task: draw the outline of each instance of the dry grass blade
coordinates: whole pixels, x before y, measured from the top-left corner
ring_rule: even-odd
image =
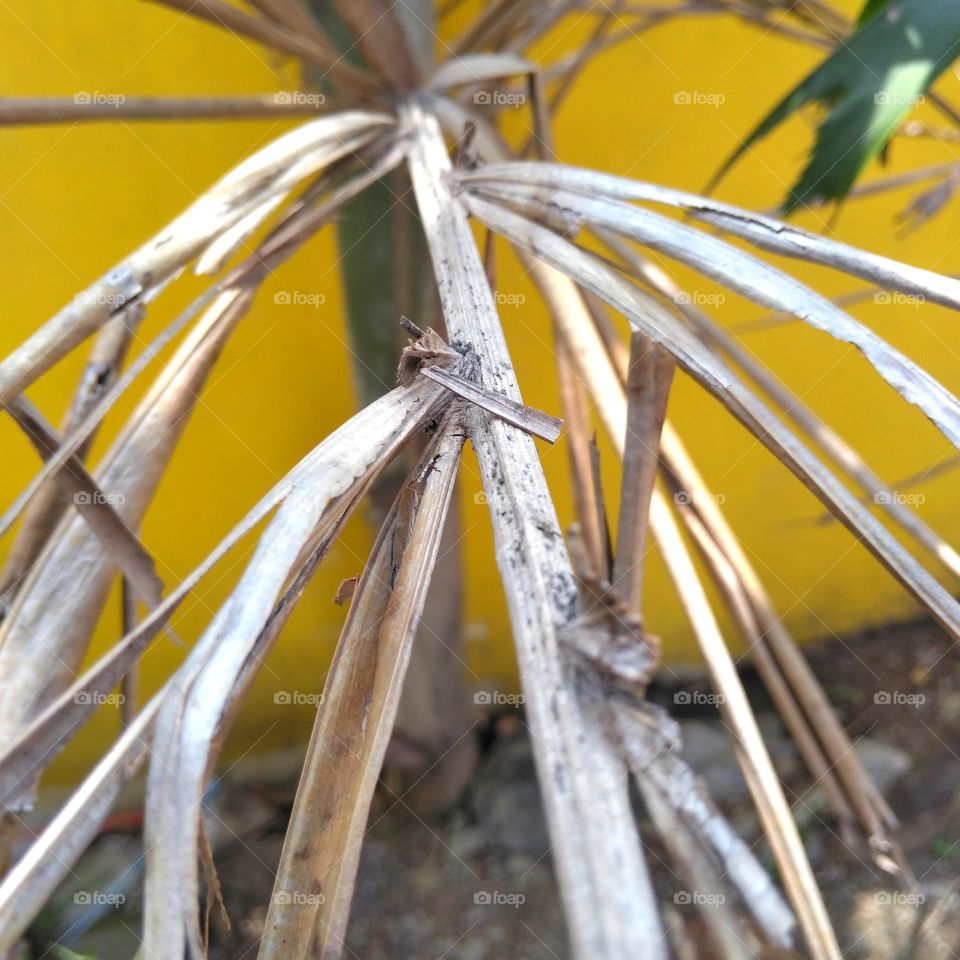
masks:
[[[0,125],[33,125],[128,120],[221,120],[281,116],[308,116],[331,111],[330,103],[321,104],[280,92],[258,96],[234,97],[125,97],[122,102],[84,102],[75,98],[0,98]]]
[[[375,89],[370,78],[350,64],[319,29],[307,32],[289,28],[270,20],[250,15],[222,0],[151,0],[156,3],[176,9],[226,30],[249,38],[301,59],[306,63],[322,68],[330,79],[343,85],[346,89],[357,92],[369,92]]]
[[[668,352],[642,335],[635,332],[631,338],[631,349],[627,385],[627,408],[623,457],[623,471],[612,585],[631,611],[639,612],[642,593],[643,563],[649,519],[650,500],[653,492],[659,458],[660,435],[665,417],[668,396],[673,374],[673,362]]]
[[[368,64],[374,69],[390,89],[400,92],[410,91],[418,85],[420,78],[418,65],[412,51],[410,41],[392,0],[333,0],[333,5],[353,36],[355,44]]]
[[[62,435],[69,436],[80,426],[99,399],[115,382],[134,333],[145,315],[143,304],[137,304],[119,315],[102,329],[96,339],[63,423]],[[59,485],[50,478],[42,487],[26,514],[0,574],[0,610],[4,614],[12,601],[15,590],[36,560],[52,532],[70,505]],[[91,442],[91,438],[79,445],[75,455],[81,460],[85,458]]]
[[[97,536],[113,562],[150,608],[155,608],[160,601],[163,585],[156,573],[154,561],[139,539],[126,525],[114,508],[114,498],[102,491],[96,481],[77,458],[73,456],[56,476],[57,481]],[[61,439],[39,412],[25,397],[20,397],[7,406],[9,413],[28,436],[42,458],[48,459],[60,445]]]
[[[395,503],[382,528],[355,593],[325,687],[288,830],[260,949],[260,957],[321,956],[334,960],[341,955],[362,841],[371,801],[396,716],[414,635],[424,604],[454,488],[464,437],[458,403],[448,414]],[[317,823],[327,824],[318,834]]]
[[[149,955],[181,959],[186,946],[197,953],[201,945],[197,917],[198,879],[196,865],[198,819],[204,782],[216,737],[259,636],[285,582],[294,573],[300,557],[313,551],[318,540],[326,540],[359,494],[395,452],[449,401],[443,388],[424,380],[408,388],[399,388],[359,412],[324,441],[300,482],[294,487],[261,538],[256,551],[233,593],[191,652],[158,719],[156,742],[150,765],[146,829],[148,847],[146,892],[149,909],[145,918],[145,948]]]
[[[42,908],[70,868],[92,840],[124,785],[132,779],[148,752],[151,729],[162,700],[162,690],[140,713],[61,809],[40,836],[0,883],[0,951],[5,955],[12,949],[33,918]]]
[[[0,634],[0,666],[11,685],[0,706],[0,729],[11,744],[40,711],[73,682],[117,570],[113,561],[82,516],[66,518],[21,589]],[[148,506],[221,347],[249,305],[249,292],[237,291],[209,312],[205,320],[208,337],[194,350],[182,350],[168,365],[173,372],[163,389],[146,398],[105,459],[99,482],[116,498],[119,515],[131,530],[137,528]],[[77,582],[84,582],[85,590],[74,589]]]
[[[916,512],[901,502],[889,485],[876,475],[849,444],[818,417],[764,365],[758,361],[731,335],[691,302],[691,298],[658,266],[642,257],[628,244],[609,232],[603,232],[600,237],[629,265],[635,274],[674,302],[692,326],[731,360],[812,440],[865,491],[869,498],[913,536],[956,576],[960,578],[960,555],[925,524]]]
[[[551,187],[546,206],[571,224],[584,222],[620,233],[684,263],[734,291],[771,308],[788,310],[818,329],[857,347],[879,374],[907,400],[921,409],[955,446],[960,447],[960,402],[929,374],[863,325],[793,278],[729,244],[674,221],[623,202],[582,195]],[[534,209],[543,207],[544,199],[537,196],[537,187],[484,184],[501,200],[532,203]]]
[[[559,438],[562,421],[543,412],[483,389],[465,378],[445,369],[437,367],[425,367],[422,372],[424,376],[445,387],[456,395],[485,410],[489,413],[523,430],[552,444]]]
[[[960,605],[900,545],[782,423],[738,381],[728,367],[667,312],[601,261],[545,228],[496,205],[471,196],[467,205],[481,222],[509,238],[512,242],[562,271],[625,315],[634,327],[669,350],[681,365],[710,391],[827,505],[834,514],[877,555],[906,588],[920,600],[954,637],[960,637]]]
[[[391,119],[383,115],[357,111],[314,120],[277,139],[232,170],[162,231],[77,297],[0,364],[0,405],[7,403],[73,348],[124,308],[169,278],[219,236],[271,196],[291,190],[297,181],[291,179],[290,159],[294,158],[297,176],[306,177],[373,138]]]
[[[585,391],[574,369],[564,341],[557,337],[556,344],[558,381],[562,405],[568,425],[566,440],[573,483],[573,489],[580,532],[590,569],[597,577],[607,566],[608,545],[604,524],[597,509],[598,491],[592,463],[589,412]]]
[[[521,76],[534,72],[535,66],[528,60],[513,54],[493,53],[489,54],[474,54],[454,58],[445,62],[430,76],[425,85],[430,90],[440,90],[465,85],[480,83],[492,79],[498,79],[511,76]]]
[[[782,875],[812,956],[818,960],[838,960],[841,956],[829,918],[804,850],[799,834],[735,667],[673,516],[662,497],[655,495],[652,509],[653,521],[662,556],[676,585],[710,671],[714,686],[722,697],[721,710],[738,748],[738,756],[762,823],[781,869]]]
[[[464,175],[465,181],[486,182],[496,181],[543,185],[592,196],[600,195],[618,200],[637,200],[679,208],[723,231],[745,239],[760,249],[825,265],[868,280],[884,288],[919,296],[955,309],[960,309],[960,282],[953,278],[855,248],[841,242],[806,231],[776,219],[686,192],[583,169],[549,164],[525,163],[491,166]]]
[[[618,960],[625,956],[664,957],[666,948],[651,887],[642,857],[625,786],[624,764],[611,750],[594,707],[579,700],[560,649],[559,632],[575,614],[576,588],[541,467],[531,437],[498,419],[474,410],[469,425],[493,519],[498,564],[501,570],[516,641],[536,759],[575,956]],[[520,396],[491,293],[464,211],[448,190],[450,163],[437,122],[418,107],[410,107],[403,121],[415,134],[410,156],[411,176],[428,239],[448,329],[453,340],[471,343],[481,358],[482,384],[519,402]]]

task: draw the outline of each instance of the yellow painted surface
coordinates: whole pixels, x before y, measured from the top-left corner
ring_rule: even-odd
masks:
[[[328,230],[270,280],[212,377],[142,531],[168,585],[185,575],[274,481],[354,410],[333,234]],[[79,290],[172,217],[223,171],[290,125],[268,122],[122,124],[0,130],[0,281],[4,293],[0,348],[5,354]],[[725,20],[703,18],[648,32],[609,52],[585,74],[559,118],[555,137],[563,160],[697,191],[745,132],[818,57],[809,50]],[[819,504],[707,395],[681,374],[670,411],[793,630],[802,638],[821,637],[916,612],[906,595],[840,527],[822,523]],[[258,48],[149,4],[12,0],[0,8],[0,81],[4,95],[261,93],[296,85],[295,68]],[[853,350],[795,323],[745,336],[747,343],[893,482],[949,458],[943,437],[878,379]],[[328,558],[258,680],[234,731],[228,755],[293,743],[305,737],[313,710],[275,706],[276,691],[319,691],[345,612],[330,601],[339,580],[360,570],[371,535],[356,519]],[[467,457],[463,486],[469,650],[477,682],[516,683],[508,626],[475,464]],[[833,227],[838,238],[947,273],[960,269],[955,207],[915,235],[899,237],[892,218],[910,197],[903,192],[849,204]],[[514,261],[504,252],[497,267],[504,322],[527,402],[559,413],[550,357],[548,320]],[[853,313],[923,364],[953,391],[960,390],[955,316],[937,307],[867,302]],[[720,192],[722,199],[767,209],[780,200],[810,141],[806,124],[795,120],[736,168]],[[652,560],[647,590],[647,616],[673,661],[692,659],[696,648],[658,559]],[[190,644],[229,591],[248,555],[249,543],[214,572],[175,618],[175,631]],[[948,538],[956,536],[957,474],[948,472],[902,492],[922,495],[921,516]],[[0,422],[2,503],[8,504],[37,468],[30,449],[6,419]],[[86,352],[83,348],[32,388],[29,394],[53,420],[60,418]],[[116,728],[117,716],[107,709],[80,735],[55,770],[54,779],[76,777],[81,756],[98,752]],[[143,343],[202,288],[193,277],[179,282],[151,309]],[[563,523],[573,519],[563,444],[542,451]],[[956,148],[912,141],[893,150],[891,171],[951,159]],[[184,653],[162,638],[147,656],[142,686],[152,692]],[[832,296],[859,288],[862,282],[788,262],[788,269]],[[731,327],[757,319],[761,310],[731,295],[716,310]],[[590,28],[585,21],[557,34],[540,51],[547,60],[568,51]],[[118,602],[112,602],[96,636],[95,654],[118,636]],[[324,295],[318,306],[274,304],[279,290]],[[131,397],[111,415],[97,456],[132,405]],[[608,500],[617,492],[618,475],[606,449]],[[826,212],[801,216],[802,225],[823,230]],[[522,109],[508,120],[518,137],[530,121]],[[698,293],[711,298],[718,290],[683,273]]]

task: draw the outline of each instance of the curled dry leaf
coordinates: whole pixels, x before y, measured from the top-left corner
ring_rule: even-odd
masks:
[[[685,370],[705,386],[830,508],[955,637],[960,637],[960,606],[948,592],[916,562],[888,532],[774,415],[738,381],[730,369],[680,322],[598,258],[526,218],[477,197],[469,197],[468,206],[479,220],[572,278],[625,315],[632,326],[670,351]]]
[[[345,155],[392,123],[388,116],[364,111],[355,111],[317,119],[285,134],[237,166],[156,236],[80,294],[0,364],[0,405],[9,401],[110,318],[175,273],[226,230],[242,220],[273,194],[289,191],[302,178]]]
[[[198,822],[204,782],[222,719],[233,701],[233,693],[285,581],[293,574],[299,558],[331,535],[358,496],[395,452],[448,402],[445,390],[423,379],[409,388],[399,388],[362,410],[321,443],[306,472],[295,485],[263,535],[239,583],[172,681],[175,685],[160,714],[148,781],[146,836],[148,846],[146,892],[150,909],[145,918],[145,949],[152,955],[180,960],[186,947],[199,953],[200,939],[197,917],[198,878],[196,864]]]
[[[313,955],[334,958],[341,955],[362,841],[373,794],[394,723],[417,624],[423,608],[453,492],[464,438],[458,403],[446,415],[387,516],[359,582],[324,690],[286,838],[260,949],[262,959]],[[296,895],[307,889],[315,894],[305,905]],[[318,833],[318,822],[327,825]]]

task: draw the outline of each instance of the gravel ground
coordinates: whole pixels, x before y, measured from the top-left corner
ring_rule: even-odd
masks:
[[[798,816],[804,841],[835,922],[844,956],[850,960],[907,960],[933,960],[954,958],[960,939],[960,697],[960,654],[934,624],[921,623],[885,628],[808,650],[810,660],[861,754],[902,824],[901,839],[920,887],[903,892],[859,850],[849,849],[814,791],[755,676],[743,674],[770,749]],[[440,817],[420,815],[404,795],[381,785],[374,806],[362,859],[345,957],[366,960],[554,960],[569,956],[528,737],[521,711],[507,711],[491,718],[482,736],[482,762],[459,806]],[[211,914],[211,956],[217,960],[255,957],[295,783],[292,779],[253,786],[248,777],[243,784],[226,781],[211,802],[212,841],[232,927]],[[58,937],[74,951],[106,960],[134,955],[139,927],[140,841],[136,830],[120,830],[97,841],[32,933],[34,945],[23,957],[71,956],[46,950]],[[716,712],[695,682],[679,689],[658,684],[651,694],[682,722],[688,756],[740,833],[769,860],[726,734]],[[98,911],[99,922],[90,925],[90,905],[75,902],[79,883],[124,897]],[[677,885],[668,871],[658,866],[654,876],[665,903],[675,899]],[[651,862],[664,854],[653,843]]]

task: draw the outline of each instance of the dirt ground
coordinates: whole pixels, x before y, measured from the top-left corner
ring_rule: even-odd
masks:
[[[839,936],[844,957],[853,960],[946,960],[960,955],[960,653],[938,627],[927,622],[881,629],[808,650],[810,660],[843,722],[901,824],[901,841],[920,886],[909,892],[872,864],[866,851],[849,848],[802,767],[757,679],[747,671],[743,677],[801,826],[801,832]],[[375,802],[361,864],[345,956],[373,960],[552,960],[569,956],[523,712],[509,711],[493,716],[478,731],[483,749],[480,767],[460,805],[442,817],[421,817],[404,796],[382,785]],[[261,786],[232,784],[228,778],[210,800],[213,843],[232,929],[213,916],[211,954],[217,960],[255,957],[295,784],[293,780]],[[140,868],[138,834],[120,829],[97,842],[77,869],[78,876],[34,927],[26,957],[69,957],[50,943],[57,940],[81,954],[107,959],[133,956],[138,945]],[[682,687],[658,683],[651,695],[682,722],[688,756],[740,833],[770,862],[727,736],[702,683]],[[94,883],[124,898],[103,908],[96,923],[78,921],[77,883]],[[650,843],[650,857],[662,900],[686,916],[689,910],[656,842]]]

